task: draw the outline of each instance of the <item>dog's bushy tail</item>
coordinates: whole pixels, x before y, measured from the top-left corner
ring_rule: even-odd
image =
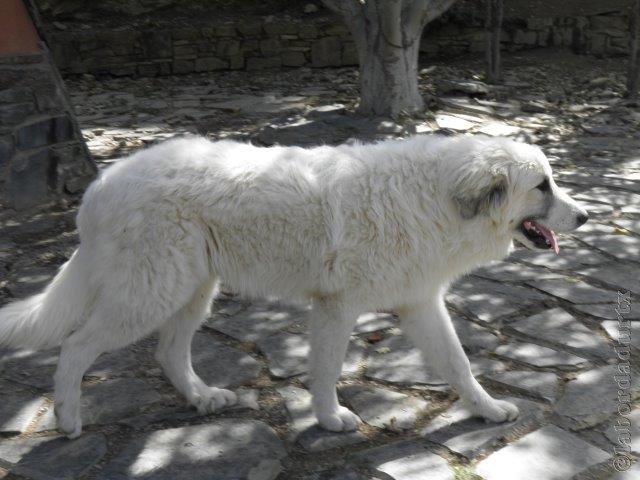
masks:
[[[15,347],[31,349],[41,349],[59,345],[81,322],[90,298],[88,271],[89,265],[84,257],[81,247],[72,256],[61,268],[57,275],[42,293],[9,304],[0,310],[0,346]]]

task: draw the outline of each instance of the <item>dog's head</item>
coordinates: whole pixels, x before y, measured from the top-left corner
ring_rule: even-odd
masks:
[[[459,168],[452,198],[460,215],[466,221],[487,220],[500,236],[517,240],[529,249],[553,249],[557,253],[559,249],[556,232],[566,232],[576,229],[587,221],[588,213],[558,187],[554,181],[548,160],[538,147],[502,139],[487,139],[482,141],[469,162]]]

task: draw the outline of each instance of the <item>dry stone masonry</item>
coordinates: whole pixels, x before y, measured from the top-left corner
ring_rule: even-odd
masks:
[[[357,51],[348,30],[340,19],[324,8],[309,14],[286,14],[220,19],[205,14],[205,19],[178,19],[134,26],[120,23],[118,27],[79,21],[47,23],[47,34],[56,61],[63,74],[84,74],[123,76],[152,76],[223,70],[256,70],[307,66],[316,67],[333,67],[358,65]],[[614,7],[605,6],[574,17],[560,11],[551,16],[540,16],[546,12],[516,11],[506,16],[501,41],[504,48],[510,51],[553,46],[570,48],[576,52],[604,56],[628,55],[629,29],[624,1]],[[449,56],[470,53],[481,54],[485,49],[484,12],[478,8],[478,2],[461,1],[446,15],[426,28],[420,50],[427,57]]]
[[[79,131],[74,122],[71,107],[65,95],[63,84],[47,52],[39,54],[0,56],[0,193],[7,205],[19,209],[24,209],[47,202],[63,193],[77,193],[96,175],[96,167],[90,159]]]

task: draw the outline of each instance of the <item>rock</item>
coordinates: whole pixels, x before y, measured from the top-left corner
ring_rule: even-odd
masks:
[[[292,419],[292,440],[297,440],[304,449],[311,452],[315,452],[362,442],[367,439],[363,434],[357,431],[351,432],[330,432],[319,427],[312,408],[311,394],[306,390],[290,386],[277,389],[278,393],[283,397],[287,411]]]
[[[630,291],[640,296],[640,278],[637,267],[633,264],[629,263],[614,263],[598,267],[584,268],[577,273],[590,277],[606,284],[623,292]],[[613,302],[617,302],[614,294]],[[640,312],[636,312],[635,315],[639,315]]]
[[[615,190],[605,187],[592,186],[586,193],[577,192],[573,194],[573,198],[579,200],[585,200],[589,202],[596,203],[612,204],[619,207],[637,204],[640,202],[640,195],[621,190]],[[606,138],[610,143],[614,137],[590,137],[593,138]],[[603,147],[603,145],[598,145],[599,149]],[[621,139],[618,138],[618,144]],[[597,236],[593,236],[597,240]]]
[[[538,304],[544,299],[543,295],[531,289],[491,282],[475,277],[467,277],[453,285],[446,299],[462,310],[466,310],[475,318],[484,322],[492,322],[497,319],[514,313],[522,309]]]
[[[550,278],[559,278],[558,274],[552,273],[540,268],[532,268],[520,264],[501,262],[496,263],[474,271],[472,276],[502,282],[522,282],[530,279],[532,280]],[[520,259],[519,255],[513,257]]]
[[[610,235],[594,234],[590,235],[581,236],[580,240],[621,260],[635,260],[640,258],[640,238],[627,235]]]
[[[286,51],[281,54],[282,61],[282,65],[286,67],[299,67],[304,65],[308,62],[303,52],[297,51]]]
[[[516,478],[520,480],[562,480],[571,478],[575,475],[589,466],[605,461],[610,457],[609,453],[593,446],[555,426],[550,425],[530,433],[513,443],[486,458],[477,465],[476,472],[486,480],[511,480]],[[509,468],[504,467],[509,464]]]
[[[585,124],[580,126],[582,129],[590,134],[594,135],[607,136],[614,136],[620,134],[622,129],[619,125],[593,125]]]
[[[528,281],[527,284],[552,295],[576,304],[585,303],[600,303],[609,302],[616,297],[616,293],[594,287],[584,282],[564,277],[566,278],[544,279],[536,281]]]
[[[574,430],[581,430],[595,425],[604,421],[613,415],[617,410],[619,402],[618,397],[618,390],[623,388],[617,384],[624,381],[629,382],[621,393],[630,394],[632,398],[638,395],[637,388],[640,382],[636,375],[625,376],[615,365],[609,365],[580,373],[576,378],[568,383],[564,393],[554,407],[554,411],[565,419],[568,425]]]
[[[370,353],[365,374],[367,378],[404,385],[427,384],[432,388],[441,389],[447,386],[446,382],[437,375],[424,363],[420,351],[414,347],[401,335],[394,335],[376,344],[374,351]],[[506,368],[503,363],[479,356],[469,356],[472,373],[477,376],[502,371]]]
[[[494,111],[492,107],[480,104],[473,99],[470,99],[466,97],[439,97],[438,102],[445,107],[452,110],[458,110],[464,113],[469,113],[477,115],[493,115]]]
[[[192,342],[192,362],[195,370],[208,385],[224,388],[229,388],[245,384],[260,375],[261,363],[240,350],[230,347],[203,332],[196,332]]]
[[[465,131],[470,129],[475,126],[475,123],[469,121],[452,115],[438,114],[436,117],[436,122],[439,128],[444,129],[449,129],[459,131]]]
[[[440,79],[437,83],[437,88],[440,95],[453,92],[459,92],[471,95],[484,95],[489,93],[489,88],[485,83],[476,81],[450,80]]]
[[[341,66],[341,52],[342,48],[341,43],[338,37],[328,36],[314,41],[311,47],[311,60],[313,67],[320,67]]]
[[[482,418],[471,413],[461,400],[457,401],[450,409],[433,419],[420,433],[425,439],[444,445],[451,450],[468,458],[472,458],[489,449],[509,434],[523,428],[540,422],[543,418],[543,408],[535,402],[518,398],[508,397],[503,399],[517,405],[520,411],[520,415],[515,421],[499,424],[487,422]]]
[[[264,459],[266,460],[261,460],[257,466],[252,468],[248,473],[247,480],[274,480],[281,473],[283,469],[282,465],[279,460],[271,459]]]
[[[15,390],[14,386],[7,384],[1,384],[0,388],[3,392],[0,407],[0,432],[5,433],[23,433],[27,428],[35,419],[38,413],[46,408],[48,404],[47,400],[43,397]]]
[[[217,102],[208,102],[207,107],[230,112],[234,112],[247,114],[268,113],[290,113],[303,111],[307,106],[303,103],[304,97],[278,97],[271,95],[258,96],[250,95],[236,95],[222,98]]]
[[[81,399],[81,418],[84,426],[96,424],[102,425],[107,424],[142,413],[145,409],[159,403],[162,399],[161,395],[144,381],[136,378],[120,378],[89,385],[83,388]],[[37,430],[53,430],[57,427],[53,409],[49,409],[37,424]]]
[[[615,445],[620,448],[624,448],[624,446],[628,446],[633,453],[637,455],[640,454],[640,408],[636,408],[626,415],[618,415],[605,432],[606,437]]]
[[[521,104],[521,111],[529,113],[545,113],[554,106],[550,103],[543,100],[531,100],[525,102]]]
[[[339,114],[341,115],[346,114],[346,106],[341,103],[335,103],[333,104],[322,105],[318,107],[312,108],[308,111],[306,116],[313,118],[315,117],[320,118],[328,114]]]
[[[588,354],[597,356],[601,358],[608,358],[612,356],[613,352],[603,338],[583,325],[569,313],[559,307],[526,318],[510,324],[508,328],[512,329],[527,336],[541,339],[562,349],[567,348],[580,355]]]
[[[65,478],[77,478],[102,459],[107,450],[107,444],[104,435],[100,433],[87,433],[76,439],[70,440],[62,436],[7,439],[0,442],[0,458],[5,466],[14,474],[37,480],[51,480]]]
[[[497,136],[501,137],[512,136],[519,134],[522,130],[521,128],[516,126],[510,125],[500,122],[491,122],[484,125],[476,131],[479,133],[482,133],[491,136]]]
[[[310,3],[306,3],[303,10],[306,14],[316,13],[318,11],[318,7],[314,4]]]
[[[7,288],[13,297],[19,299],[41,292],[51,281],[57,273],[57,269],[49,266],[43,267],[34,266],[20,271],[18,275],[12,278]]]
[[[356,385],[350,385],[340,388],[340,392],[357,415],[364,421],[370,425],[395,431],[407,430],[413,428],[420,414],[427,406],[427,402],[421,399],[404,394],[381,388],[369,388]]]
[[[302,319],[308,313],[301,310],[266,303],[252,304],[241,312],[231,313],[231,318],[221,315],[217,315],[207,321],[206,325],[212,328],[243,342],[254,342],[277,332]],[[239,307],[239,304],[231,304],[230,307]],[[217,313],[230,313],[222,310]]]
[[[19,383],[45,390],[53,390],[53,378],[59,355],[59,348],[36,352],[25,351],[15,352],[7,362],[7,378]],[[93,376],[103,378],[111,378],[131,371],[138,363],[131,347],[104,354],[90,367],[85,376]]]
[[[359,472],[351,467],[348,466],[344,468],[340,468],[311,473],[310,475],[305,477],[306,480],[382,480],[377,477],[374,477],[370,475],[366,475]]]
[[[509,371],[487,375],[487,378],[500,385],[508,388],[517,393],[528,395],[551,402],[555,401],[557,390],[557,376],[553,373],[549,372],[529,371],[523,371]]]
[[[634,219],[616,219],[612,221],[614,224],[627,230],[635,233],[640,236],[640,220]]]
[[[586,304],[582,305],[576,305],[575,308],[585,314],[603,319],[617,320],[620,316],[626,320],[635,320],[640,319],[640,312],[627,308],[623,304],[619,305],[616,302],[611,304],[602,304],[590,305]],[[620,309],[624,308],[624,311]]]
[[[564,270],[576,270],[585,266],[594,265],[599,265],[610,261],[605,257],[590,249],[582,248],[574,249],[562,248],[559,256],[552,252],[542,252],[524,251],[518,254],[517,258],[530,264],[553,269]]]
[[[180,400],[176,406],[169,403],[160,405],[155,405],[149,409],[149,413],[145,413],[121,419],[117,421],[118,424],[128,426],[135,429],[146,428],[152,423],[161,422],[177,422],[188,421],[203,416],[196,409]],[[235,390],[238,399],[237,403],[231,406],[225,407],[220,411],[229,412],[234,412],[239,410],[248,409],[259,411],[260,407],[258,403],[259,391],[245,388]]]
[[[306,372],[307,368],[306,362],[309,351],[309,345],[307,336],[282,332],[258,341],[257,345],[261,352],[266,356],[270,372],[274,375],[281,378],[288,378]],[[357,339],[351,339],[343,366],[343,373],[348,373],[356,371],[363,355],[363,343]]]
[[[419,350],[410,345],[402,336],[395,335],[376,344],[375,351],[370,353],[365,374],[366,377],[387,382],[409,385],[418,383],[427,384],[443,385],[445,383],[435,375],[427,370]]]
[[[169,479],[174,480],[211,480],[213,471],[217,480],[234,480],[240,478],[252,478],[274,480],[280,470],[276,462],[288,456],[281,441],[272,429],[260,421],[235,419],[219,419],[206,424],[190,426],[154,431],[135,439],[125,446],[119,455],[104,467],[98,478],[106,480],[123,480],[133,478],[143,478],[151,480]]]
[[[428,471],[428,480],[454,480],[454,472],[443,458],[427,450],[425,446],[418,442],[400,442],[387,445],[360,452],[354,456],[357,461],[363,463],[369,467],[386,474],[394,480],[424,480]]]
[[[498,355],[534,366],[539,367],[577,367],[588,362],[586,359],[571,354],[531,343],[513,342],[499,346],[494,353]]]
[[[485,350],[490,350],[494,348],[498,345],[499,341],[498,337],[486,329],[472,322],[457,316],[453,316],[452,320],[457,334],[462,344],[468,352],[475,353]]]
[[[612,78],[610,77],[599,77],[592,79],[588,82],[590,86],[595,87],[600,87],[608,84],[612,82]]]
[[[354,331],[355,334],[369,333],[389,328],[395,326],[396,322],[392,314],[384,313],[377,313],[366,313],[359,316]]]
[[[630,345],[640,350],[640,322],[624,322],[622,323],[617,320],[605,320],[600,324],[607,333],[617,344],[624,345]]]

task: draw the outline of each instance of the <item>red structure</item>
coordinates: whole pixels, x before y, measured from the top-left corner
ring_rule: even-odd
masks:
[[[22,0],[2,0],[0,3],[0,56],[23,54],[40,53],[40,48],[38,43],[40,39],[30,17]]]

